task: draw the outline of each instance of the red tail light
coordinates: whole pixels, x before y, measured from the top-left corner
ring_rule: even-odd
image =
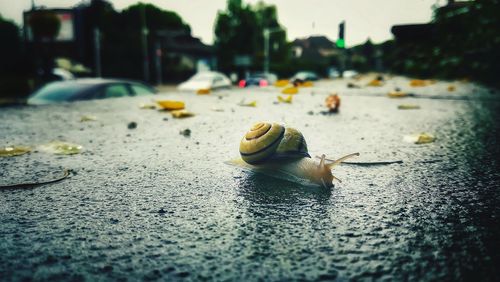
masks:
[[[268,84],[267,80],[260,80],[259,82],[259,86],[262,87],[268,86]]]
[[[240,80],[238,84],[238,85],[240,88],[244,88],[246,84],[246,81],[244,80]]]

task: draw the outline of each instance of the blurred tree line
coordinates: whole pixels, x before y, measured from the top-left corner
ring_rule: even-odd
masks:
[[[24,56],[24,47],[19,29],[16,24],[1,17],[0,14],[0,38],[2,42],[0,45],[0,99],[11,98],[15,97],[17,92],[28,93],[30,90],[30,86],[26,79],[28,71],[25,66],[29,64],[29,58]]]
[[[130,6],[120,12],[116,11],[110,2],[103,0],[93,0],[75,8],[76,13],[82,13],[82,26],[76,28],[83,36],[75,42],[78,50],[78,60],[95,69],[94,63],[95,53],[95,29],[100,30],[100,43],[102,76],[138,79],[143,79],[143,47],[141,43],[144,27],[148,32],[147,39],[150,62],[149,66],[152,71],[154,67],[153,60],[153,47],[157,39],[157,31],[172,31],[190,33],[190,27],[174,12],[163,10],[153,5],[140,3]],[[0,17],[0,82],[0,98],[23,98],[40,85],[55,78],[49,76],[54,65],[55,49],[53,40],[59,29],[60,23],[55,15],[48,10],[40,9],[35,12],[28,23],[33,31],[34,38],[33,42],[25,41],[20,29],[16,24]]]
[[[403,74],[425,78],[461,79],[465,78],[483,82],[500,88],[500,81],[497,77],[500,72],[500,0],[477,0],[466,2],[457,2],[451,1],[451,5],[435,8],[432,22],[426,27],[425,38],[420,38],[420,34],[413,34],[414,40],[391,40],[375,46],[369,42],[351,49],[364,58],[353,61],[353,67],[364,71],[377,69],[375,63],[378,51],[383,67],[387,70],[394,73]]]
[[[143,29],[147,29],[147,42],[150,64],[149,62],[150,72],[153,68],[153,47],[158,39],[156,34],[160,31],[185,31],[188,35],[191,31],[190,26],[183,21],[180,16],[174,12],[163,10],[151,4],[146,4],[140,3],[132,5],[120,12],[115,11],[111,3],[103,0],[93,0],[88,8],[86,8],[84,17],[86,19],[84,29],[86,33],[85,38],[93,39],[93,33],[96,28],[100,30],[101,40],[102,75],[105,77],[120,77],[138,79],[143,79],[143,48],[142,43]],[[85,49],[90,50],[94,50],[93,45],[95,40],[85,40],[87,45]],[[95,54],[87,51],[85,61],[92,61]]]

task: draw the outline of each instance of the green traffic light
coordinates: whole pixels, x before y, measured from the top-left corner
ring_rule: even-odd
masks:
[[[344,39],[337,39],[336,44],[337,47],[340,48],[345,48],[345,43]]]

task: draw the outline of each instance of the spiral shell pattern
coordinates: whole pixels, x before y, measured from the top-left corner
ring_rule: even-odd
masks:
[[[250,164],[257,164],[262,163],[265,161],[279,159],[290,159],[302,157],[310,157],[307,150],[307,145],[303,136],[298,130],[275,123],[267,123],[261,122],[254,125],[244,136],[240,144],[240,153],[243,160]]]

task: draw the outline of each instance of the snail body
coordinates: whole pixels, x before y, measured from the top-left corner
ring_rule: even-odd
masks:
[[[298,130],[275,123],[265,123],[261,122],[254,125],[245,135],[240,143],[240,149],[241,160],[236,160],[231,163],[273,176],[290,180],[302,183],[306,182],[326,187],[333,187],[332,181],[337,178],[332,173],[332,168],[346,159],[360,154],[351,154],[334,161],[327,160],[323,154],[318,162],[309,155],[307,145],[304,137]]]

